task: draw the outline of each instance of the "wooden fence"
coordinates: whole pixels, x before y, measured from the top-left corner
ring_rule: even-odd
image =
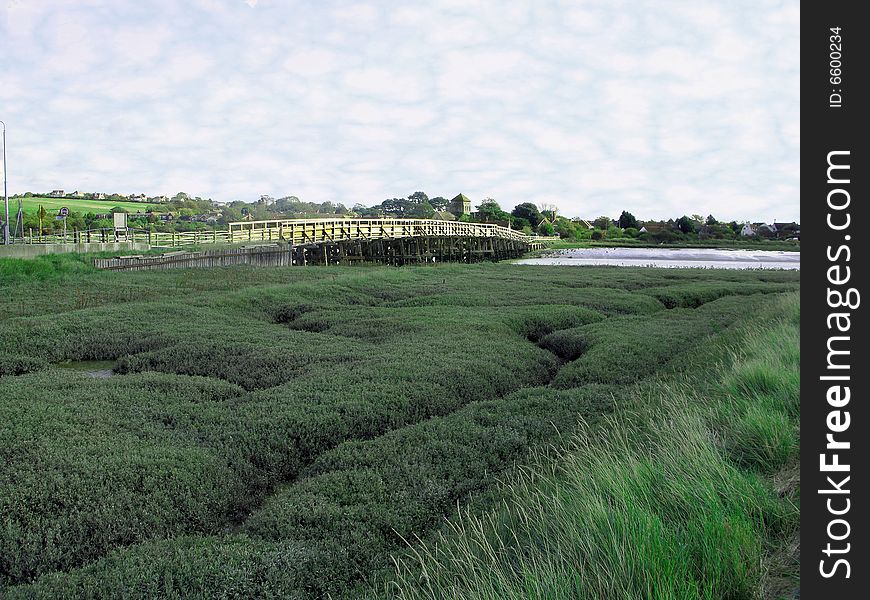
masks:
[[[261,266],[285,266],[291,264],[292,257],[286,246],[282,248],[277,244],[263,246],[219,249],[197,252],[171,252],[153,256],[142,255],[122,256],[111,258],[94,258],[94,266],[99,269],[112,270],[143,270],[200,267],[211,267],[237,265],[243,264]]]

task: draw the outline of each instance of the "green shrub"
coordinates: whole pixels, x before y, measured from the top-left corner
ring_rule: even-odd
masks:
[[[653,297],[660,301],[665,307],[670,309],[678,307],[687,308],[696,308],[708,302],[727,296],[756,294],[760,293],[773,294],[796,290],[794,284],[788,283],[779,284],[760,282],[756,283],[744,282],[736,284],[732,282],[692,282],[692,283],[645,289],[644,293]]]
[[[490,509],[503,495],[497,483],[536,448],[564,440],[580,418],[593,425],[627,398],[628,383],[696,367],[688,358],[739,319],[778,302],[764,286],[796,287],[799,274],[577,268],[529,269],[506,265],[440,265],[420,268],[226,269],[128,273],[78,272],[37,281],[16,277],[0,300],[0,442],[4,491],[0,504],[0,574],[4,595],[40,596],[275,597],[359,596],[372,576],[389,571],[390,557],[408,539],[431,536],[458,504],[474,511]],[[765,342],[783,345],[787,358],[771,367],[753,353],[723,359],[746,367],[718,390],[734,397],[730,406],[711,404],[709,420],[742,444],[716,448],[743,468],[739,453],[760,452],[758,461],[781,460],[789,433],[774,419],[747,414],[744,390],[763,408],[781,405],[789,420],[797,409],[794,374],[757,383],[756,362],[768,370],[799,365],[799,348],[790,337],[767,331]],[[697,307],[670,310],[646,291],[701,285],[739,291]],[[56,361],[88,359],[115,360],[116,376],[101,380],[49,366]],[[739,538],[748,523],[730,508],[714,514]],[[671,531],[641,511],[635,520],[648,531]],[[782,305],[794,322],[800,309]]]
[[[0,377],[7,375],[19,375],[39,370],[45,367],[46,363],[39,359],[31,357],[0,352]]]
[[[221,457],[176,435],[171,424],[161,418],[165,403],[211,403],[238,394],[238,388],[201,379],[179,379],[157,374],[105,380],[52,369],[0,382],[0,422],[16,426],[0,428],[0,442],[5,458],[0,476],[6,483],[0,501],[0,567],[3,584],[25,581],[43,572],[67,569],[98,557],[112,547],[209,528],[220,521],[237,493],[230,472]]]
[[[349,593],[358,572],[383,572],[389,564],[389,553],[401,547],[402,541],[438,527],[441,519],[459,500],[468,501],[472,495],[489,493],[502,473],[532,448],[561,438],[560,426],[568,433],[579,417],[594,421],[610,409],[611,389],[589,385],[585,390],[558,391],[547,388],[523,390],[496,401],[474,403],[448,416],[414,424],[369,441],[348,441],[321,455],[307,471],[307,476],[274,495],[265,506],[246,521],[245,532],[266,540],[303,539],[316,545],[327,539],[348,549],[349,557],[343,557],[329,569],[342,574],[336,581],[323,581],[314,595]]]
[[[751,308],[753,300],[730,297],[714,301],[696,309],[676,309],[647,316],[633,316],[613,318],[603,322],[560,331],[543,338],[541,345],[568,360],[576,359],[561,369],[552,385],[563,389],[592,383],[615,384],[628,384],[649,376],[664,368],[676,357],[703,342],[710,336],[720,332]]]
[[[636,385],[617,401],[614,414],[600,428],[584,426],[564,449],[538,454],[531,465],[506,481],[502,505],[483,514],[463,509],[435,538],[409,541],[410,547],[396,557],[394,578],[382,582],[372,594],[382,598],[552,599],[645,598],[750,598],[771,591],[770,578],[785,592],[782,560],[769,556],[797,539],[799,516],[794,490],[789,494],[757,474],[797,467],[796,418],[786,416],[783,397],[771,393],[782,387],[753,374],[761,389],[747,385],[745,365],[764,356],[769,363],[786,364],[784,380],[799,370],[789,344],[770,346],[770,338],[795,340],[794,298],[779,303],[782,314],[770,302],[761,307],[762,318],[678,363],[695,366],[677,378],[659,376]],[[721,452],[722,439],[730,452]],[[759,392],[767,400],[757,404]]]

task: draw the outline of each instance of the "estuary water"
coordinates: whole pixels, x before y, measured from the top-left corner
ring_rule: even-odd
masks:
[[[61,368],[76,371],[92,377],[102,379],[114,376],[113,368],[116,361],[81,360],[83,361],[65,361],[60,363],[56,363],[55,366]]]
[[[542,256],[517,260],[516,264],[529,265],[587,266],[596,265],[672,268],[764,269],[777,269],[800,270],[800,252],[752,250],[705,249],[637,248],[578,248],[572,249],[554,250]]]

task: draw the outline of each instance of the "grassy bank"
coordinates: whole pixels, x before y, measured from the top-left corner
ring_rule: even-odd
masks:
[[[455,517],[457,505],[477,516],[493,511],[503,494],[498,483],[537,451],[568,440],[578,420],[595,431],[627,407],[637,386],[700,367],[686,361],[741,325],[747,315],[762,314],[799,288],[799,272],[571,268],[521,269],[507,264],[449,265],[408,268],[236,268],[114,273],[47,261],[45,272],[4,276],[0,323],[0,467],[0,595],[12,598],[247,597],[358,598],[393,570],[392,561],[411,539],[435,540],[446,517]],[[103,380],[54,365],[67,360],[113,360],[117,375]],[[748,418],[743,435],[759,435]]]
[[[656,377],[634,386],[598,428],[584,424],[566,447],[539,455],[504,486],[505,501],[499,510],[479,516],[466,512],[450,521],[449,529],[428,545],[417,545],[397,562],[398,576],[383,595],[390,598],[539,599],[616,598],[792,598],[798,578],[799,479],[799,296],[789,295],[766,307],[760,316],[721,337],[697,356],[684,358],[680,376]]]
[[[111,209],[117,207],[125,209],[127,212],[134,213],[138,211],[145,212],[149,205],[147,203],[123,201],[101,200],[94,200],[79,198],[59,198],[34,196],[21,198],[23,212],[37,214],[40,206],[44,207],[47,213],[46,219],[53,219],[61,207],[67,207],[71,212],[88,213],[109,213]],[[17,199],[10,199],[10,207],[17,206]]]

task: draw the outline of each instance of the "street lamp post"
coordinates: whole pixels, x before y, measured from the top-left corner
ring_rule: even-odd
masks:
[[[7,185],[6,145],[6,127],[4,121],[0,120],[0,124],[2,124],[3,161],[4,187],[4,201],[5,213],[3,237],[4,241],[4,245],[10,244],[9,233],[9,211]]]

